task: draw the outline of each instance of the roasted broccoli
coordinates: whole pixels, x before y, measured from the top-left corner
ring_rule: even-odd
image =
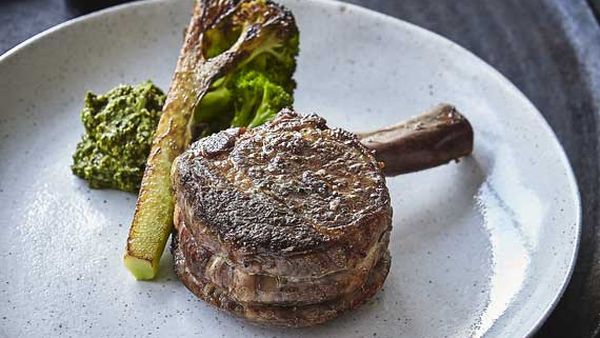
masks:
[[[213,83],[195,110],[194,123],[200,130],[199,138],[231,126],[238,127],[246,126],[255,127],[273,118],[278,111],[293,104],[293,93],[297,85],[293,77],[296,66],[296,57],[299,51],[299,32],[292,19],[282,27],[262,30],[258,33],[257,28],[277,18],[268,17],[269,13],[264,10],[273,5],[266,1],[257,0],[240,3],[238,11],[228,19],[204,33],[204,42],[207,46],[204,57],[211,58],[231,51],[243,34],[257,34],[248,54],[235,68]],[[290,14],[283,10],[278,18],[289,18]]]
[[[160,258],[173,225],[173,211],[174,207],[170,177],[171,165],[176,156],[185,150],[194,137],[206,135],[231,126],[256,126],[272,118],[280,109],[293,103],[293,94],[296,84],[292,78],[296,65],[295,57],[298,53],[299,33],[292,14],[281,6],[266,0],[197,0],[171,85],[155,135],[142,182],[135,213],[130,230],[124,260],[127,267],[137,279],[152,279],[156,274]]]

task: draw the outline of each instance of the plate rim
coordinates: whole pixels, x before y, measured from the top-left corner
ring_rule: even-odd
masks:
[[[308,3],[313,6],[336,8],[348,8],[363,16],[367,16],[390,25],[400,26],[407,30],[417,32],[431,41],[447,45],[470,57],[483,70],[523,101],[532,111],[534,117],[551,137],[561,162],[566,166],[566,176],[568,183],[572,188],[572,195],[570,199],[575,204],[575,237],[571,251],[568,270],[563,276],[559,290],[545,307],[540,317],[536,319],[535,324],[524,331],[523,335],[529,337],[537,332],[556,307],[566,290],[573,275],[580,248],[582,229],[582,209],[581,195],[573,168],[565,151],[556,134],[542,114],[520,89],[507,78],[498,70],[478,56],[458,43],[438,33],[385,13],[380,12],[358,5],[337,0],[284,0]],[[69,27],[94,19],[130,8],[151,6],[174,1],[172,0],[146,0],[120,4],[86,14],[60,23],[32,36],[0,55],[0,66],[27,49],[38,41]]]

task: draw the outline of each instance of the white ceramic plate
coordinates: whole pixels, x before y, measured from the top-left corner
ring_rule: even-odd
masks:
[[[300,330],[259,328],[232,318],[195,299],[173,275],[170,254],[164,256],[157,281],[136,283],[122,265],[122,254],[136,197],[122,192],[92,190],[70,173],[71,156],[83,130],[78,116],[85,90],[103,92],[119,83],[136,83],[150,78],[167,90],[192,6],[191,1],[152,1],[117,7],[60,25],[20,45],[0,58],[0,336],[46,337],[55,336],[183,336],[352,337],[356,336],[409,337],[525,336],[537,328],[554,305],[569,278],[577,248],[581,209],[571,168],[555,136],[532,104],[500,74],[458,45],[420,28],[361,8],[328,1],[283,1],[296,15],[302,35],[298,72],[297,110],[321,113],[331,125],[361,131],[395,123],[442,101],[454,103],[473,122],[476,140],[474,155],[459,163],[388,180],[395,210],[391,248],[394,265],[381,293],[360,309],[323,326]]]

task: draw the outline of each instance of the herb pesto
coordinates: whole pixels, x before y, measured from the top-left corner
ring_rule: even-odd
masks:
[[[81,115],[81,119],[84,125],[85,132],[73,156],[73,164],[71,168],[74,174],[88,181],[90,188],[111,188],[134,193],[138,192],[156,128],[160,118],[165,99],[164,93],[151,82],[148,81],[137,86],[121,85],[102,95],[98,95],[88,92],[85,97],[85,102]]]

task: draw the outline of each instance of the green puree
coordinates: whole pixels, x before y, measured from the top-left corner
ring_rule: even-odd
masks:
[[[80,116],[85,128],[85,133],[77,147],[73,157],[74,162],[71,168],[74,174],[88,181],[90,188],[112,188],[134,193],[138,192],[155,131],[158,124],[165,99],[163,92],[148,81],[137,86],[121,85],[102,95],[98,95],[88,92],[85,97],[85,104]]]

